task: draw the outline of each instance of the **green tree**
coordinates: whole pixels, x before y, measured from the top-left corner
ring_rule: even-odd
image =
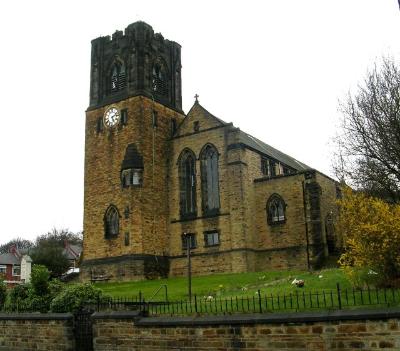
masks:
[[[31,257],[34,263],[40,265],[47,267],[50,272],[51,277],[59,277],[69,269],[70,263],[68,259],[65,255],[62,247],[54,245],[53,243],[42,242],[35,247],[31,254]]]
[[[50,273],[46,266],[37,264],[36,264],[32,266],[31,279],[31,283],[35,295],[40,296],[47,295],[49,292],[49,285]]]
[[[82,233],[73,233],[66,229],[57,230],[55,227],[52,231],[40,236],[36,239],[34,247],[31,252],[31,256],[34,263],[46,266],[49,270],[52,278],[59,277],[68,270],[70,264],[68,259],[64,254],[64,250],[65,242],[67,241],[72,244],[82,244]]]

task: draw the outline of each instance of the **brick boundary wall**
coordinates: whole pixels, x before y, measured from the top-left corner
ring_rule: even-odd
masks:
[[[73,315],[68,313],[63,314],[18,313],[20,314],[0,314],[0,351],[19,351],[44,350],[73,351],[75,348],[75,344],[73,330]]]
[[[95,313],[93,317],[94,351],[109,350],[117,351],[136,350],[156,351],[165,350],[246,350],[250,351],[273,350],[287,351],[314,350],[322,351],[337,350],[400,350],[400,308],[389,310],[366,310],[276,314],[230,315],[218,316],[176,317],[142,317],[136,312],[126,312]]]

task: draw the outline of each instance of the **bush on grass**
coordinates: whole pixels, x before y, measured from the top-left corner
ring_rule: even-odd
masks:
[[[6,299],[7,293],[6,286],[5,282],[1,279],[0,280],[0,310],[2,310],[4,306]]]
[[[350,280],[358,287],[365,285],[396,286],[400,280],[400,242],[400,204],[389,204],[380,199],[371,197],[363,193],[357,193],[346,187],[343,192],[343,197],[339,202],[339,220],[337,224],[338,231],[343,238],[345,251],[340,257],[339,262]]]
[[[106,298],[103,294],[101,290],[97,288],[90,284],[76,284],[78,285],[69,286],[65,289],[53,299],[51,303],[50,308],[52,312],[75,312],[85,307],[92,305],[96,305],[100,301]]]

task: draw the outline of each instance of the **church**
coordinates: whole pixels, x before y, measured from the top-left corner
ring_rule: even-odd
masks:
[[[272,269],[311,269],[319,266],[328,255],[336,251],[342,241],[335,234],[333,222],[336,212],[335,200],[340,194],[336,181],[244,132],[232,124],[214,115],[201,105],[196,94],[194,104],[186,115],[182,110],[181,71],[181,46],[154,32],[151,26],[143,22],[135,22],[122,31],[92,40],[90,83],[90,102],[86,112],[84,194],[84,240],[81,270],[81,280],[128,280],[185,275],[188,263],[187,254],[190,250],[192,273],[200,275],[218,273],[260,271]]]

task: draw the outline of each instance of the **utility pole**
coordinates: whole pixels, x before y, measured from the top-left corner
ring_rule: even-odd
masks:
[[[189,300],[191,303],[192,297],[192,289],[191,284],[192,286],[191,279],[191,238],[191,234],[187,233],[184,233],[185,241],[186,239],[187,253],[187,258],[188,264],[187,262],[188,272],[188,290]]]

